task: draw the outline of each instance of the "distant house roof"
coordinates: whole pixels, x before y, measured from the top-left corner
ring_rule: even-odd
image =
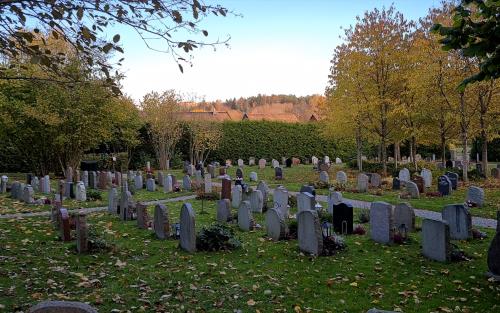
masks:
[[[194,111],[178,112],[177,114],[181,120],[186,121],[202,120],[217,121],[228,121],[226,120],[235,121],[239,121],[242,119],[243,113],[236,110],[220,111],[212,110],[214,111]]]
[[[299,122],[298,118],[295,114],[291,113],[277,113],[273,114],[273,113],[268,114],[254,113],[245,113],[242,118],[243,120],[260,121],[264,120],[265,121],[273,121],[286,122],[290,123]]]

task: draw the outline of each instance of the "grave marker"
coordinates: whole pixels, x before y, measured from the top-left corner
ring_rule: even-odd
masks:
[[[323,248],[323,238],[321,226],[317,211],[305,210],[301,211],[297,214],[297,218],[298,228],[297,233],[299,248],[302,252],[314,255],[321,255]]]
[[[444,207],[442,211],[442,219],[446,221],[449,227],[450,238],[457,240],[464,240],[472,238],[472,218],[470,213],[468,209],[462,204],[451,204]]]
[[[170,229],[169,216],[167,207],[163,204],[158,204],[155,206],[154,217],[154,230],[157,238],[163,240],[169,238],[170,234]]]
[[[377,242],[384,244],[388,244],[392,243],[393,239],[393,215],[392,206],[385,202],[372,202],[370,209],[370,233],[371,239]]]
[[[278,210],[274,208],[269,208],[266,213],[266,219],[265,217],[267,234],[273,240],[277,241],[285,237],[286,233],[286,224],[284,218]]]
[[[446,221],[429,219],[424,219],[422,223],[422,254],[429,259],[441,262],[446,262],[450,261],[451,249],[449,239],[450,241],[450,229]]]
[[[188,252],[196,252],[196,235],[195,218],[195,214],[193,209],[190,203],[184,203],[181,209],[180,220],[180,247],[184,250]]]

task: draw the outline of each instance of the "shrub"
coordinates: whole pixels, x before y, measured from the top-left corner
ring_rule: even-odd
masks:
[[[196,193],[196,199],[199,200],[208,200],[212,201],[219,200],[220,198],[220,194],[216,192],[206,193],[201,189],[198,189]]]
[[[108,251],[112,249],[112,244],[108,243],[103,234],[98,232],[95,227],[89,225],[88,232],[88,236],[89,252],[99,252]]]
[[[298,223],[296,219],[292,219],[294,220],[290,220],[288,226],[288,231],[289,229],[288,235],[289,239],[296,239],[297,237],[298,227]]]
[[[318,216],[320,220],[321,223],[327,222],[331,223],[333,219],[333,218],[332,214],[331,214],[325,210],[320,210],[322,211],[318,211]]]
[[[203,227],[197,236],[196,241],[196,245],[198,250],[203,251],[220,251],[233,250],[241,247],[241,242],[236,238],[232,229],[227,226],[220,224],[214,224],[208,227]]]
[[[98,190],[90,189],[88,190],[87,191],[87,201],[93,201],[102,200],[102,194]]]
[[[288,201],[288,205],[289,203],[290,208],[294,208],[297,207],[297,197],[294,195],[290,195]]]
[[[353,234],[359,235],[363,235],[366,234],[366,230],[361,225],[357,225],[353,230]]]
[[[370,213],[368,209],[361,209],[360,214],[359,212],[358,219],[361,224],[368,223],[370,220]]]
[[[315,181],[317,182],[309,182],[308,185],[312,186],[316,189],[328,189],[332,186],[328,183],[320,181]]]
[[[343,237],[339,235],[334,234],[334,235],[326,237],[323,238],[323,248],[322,255],[329,256],[333,255],[339,251],[346,249],[347,246]]]

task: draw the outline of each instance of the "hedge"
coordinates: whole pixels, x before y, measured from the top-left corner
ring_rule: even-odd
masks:
[[[223,136],[222,141],[217,150],[211,153],[210,159],[222,161],[228,159],[234,160],[241,158],[246,161],[251,157],[270,159],[274,158],[280,161],[282,157],[295,157],[299,158],[303,161],[309,159],[313,156],[322,157],[326,155],[333,159],[338,156],[343,159],[355,155],[355,149],[353,144],[349,142],[343,142],[328,140],[321,136],[321,123],[288,123],[265,121],[242,121],[238,122],[223,122]]]

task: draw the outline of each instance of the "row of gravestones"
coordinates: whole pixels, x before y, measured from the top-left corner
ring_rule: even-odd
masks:
[[[336,174],[336,182],[340,185],[346,185],[348,181],[347,174],[343,171],[338,171]],[[319,173],[319,178],[320,182],[322,182],[328,184],[330,183],[330,180],[329,175],[327,170],[321,170]]]
[[[314,166],[319,166],[320,162],[321,163],[330,164],[331,162],[329,157],[328,156],[324,156],[323,160],[319,161],[321,160],[315,156],[312,156],[311,158],[311,162],[313,165]],[[342,160],[340,158],[336,157],[335,162],[337,164],[342,164]]]

